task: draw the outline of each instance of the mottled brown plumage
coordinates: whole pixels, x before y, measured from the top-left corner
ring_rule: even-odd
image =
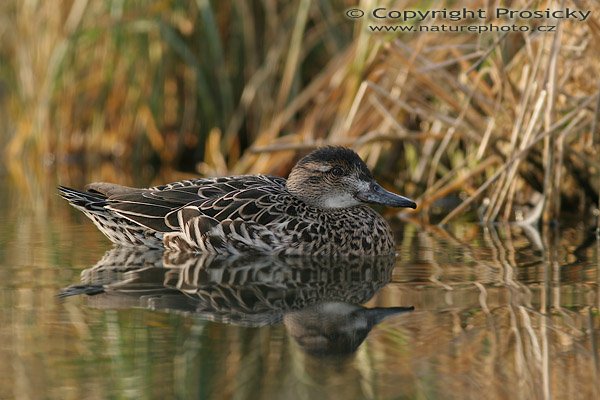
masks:
[[[370,203],[399,207],[417,207],[413,201],[384,190],[375,182],[364,162],[352,150],[336,147],[327,147],[313,152],[299,161],[287,179],[258,175],[186,180],[147,189],[135,189],[107,183],[89,184],[87,193],[61,187],[60,192],[71,204],[85,213],[112,242],[127,246],[142,246],[188,252],[235,254],[253,252],[289,255],[373,255],[390,254],[394,252],[393,236],[387,222],[377,213],[365,204]]]

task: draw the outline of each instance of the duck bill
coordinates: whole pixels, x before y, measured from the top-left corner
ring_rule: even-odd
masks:
[[[355,196],[359,201],[367,203],[387,206],[392,207],[403,207],[416,209],[417,205],[413,200],[388,191],[375,182],[370,184],[368,189],[357,193]]]
[[[410,306],[408,307],[384,307],[366,308],[363,310],[361,310],[366,316],[370,326],[374,326],[378,324],[388,317],[399,314],[414,311],[414,306]]]

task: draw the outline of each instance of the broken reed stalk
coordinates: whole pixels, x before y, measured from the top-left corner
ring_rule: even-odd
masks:
[[[43,78],[20,84],[1,75],[1,81],[10,83],[9,92],[36,94],[12,108],[35,111],[15,116],[17,131],[5,141],[13,149],[49,147],[58,161],[90,153],[98,159],[125,159],[139,156],[139,164],[162,164],[188,169],[202,161],[202,173],[286,173],[295,152],[329,144],[357,148],[370,166],[407,185],[407,195],[427,194],[427,200],[463,192],[470,196],[495,173],[502,158],[510,164],[485,192],[490,201],[485,220],[508,219],[513,213],[513,204],[525,200],[544,179],[544,193],[555,198],[571,189],[564,184],[578,172],[567,155],[581,153],[581,161],[598,155],[600,106],[598,98],[591,133],[575,145],[552,133],[553,121],[591,93],[588,82],[573,71],[580,67],[584,78],[599,65],[592,46],[600,39],[596,24],[598,5],[585,4],[594,10],[588,22],[575,24],[563,21],[559,34],[503,34],[441,36],[430,34],[402,35],[368,33],[363,19],[359,26],[337,14],[336,1],[326,13],[316,2],[297,0],[275,10],[269,2],[254,1],[225,7],[205,0],[190,3],[165,1],[160,8],[131,5],[124,14],[115,14],[102,2],[79,2],[63,9],[25,4],[14,9],[21,16],[12,28],[22,40],[14,44],[13,53],[34,55],[32,63],[23,63],[24,56],[13,62],[11,76],[44,77],[52,54],[43,49],[58,48],[55,39],[65,38],[67,53],[54,82]],[[548,92],[543,117],[545,167],[539,160],[538,148],[529,160],[511,158],[537,134],[540,126],[534,128],[536,97],[543,88]],[[26,15],[35,15],[36,25],[52,29],[43,19],[60,21],[55,31],[29,30]],[[58,137],[46,136],[37,144],[33,130],[39,127]],[[514,8],[526,9],[533,4],[531,0],[515,0]],[[70,37],[64,38],[63,21],[66,14],[68,21]],[[551,214],[556,219],[561,202],[553,202]],[[129,29],[137,21],[145,21],[143,30]],[[594,179],[589,169],[575,178]],[[564,119],[562,123],[576,130],[581,126]],[[405,6],[417,6],[419,2],[411,0]],[[187,167],[178,160],[187,156]],[[485,0],[477,0],[477,6],[485,6]]]
[[[527,82],[525,86],[525,90],[518,108],[518,113],[511,134],[510,147],[507,154],[512,154],[517,148],[518,138],[525,120],[526,115],[528,114],[530,102],[537,88],[536,81],[539,72],[544,49],[543,43],[539,48],[533,63],[533,69],[527,65],[523,70],[522,81]],[[500,208],[503,204],[503,192],[506,196],[506,188],[513,184],[511,182],[514,177],[514,173],[510,177],[506,174],[502,174],[499,180],[499,183],[490,198],[490,203],[483,218],[484,222],[488,222],[495,219],[498,213]]]
[[[503,205],[510,188],[513,185],[521,160],[516,159],[512,164],[506,175],[505,182],[503,188],[499,191],[499,195],[494,207],[489,207],[492,211],[487,217],[486,222],[496,219],[502,205]],[[533,132],[536,127],[540,117],[542,108],[546,99],[546,91],[542,90],[538,99],[534,107],[533,113],[531,117],[527,128],[524,134],[518,149],[522,150],[528,145]]]
[[[429,177],[427,182],[429,186],[433,184],[438,168],[439,163],[442,157],[442,156],[446,154],[446,150],[456,132],[456,126],[463,123],[465,117],[468,109],[473,97],[474,91],[473,89],[467,97],[459,115],[456,119],[455,123],[447,130],[447,132],[435,153],[432,161],[431,166]],[[481,79],[479,74],[477,80]]]
[[[417,198],[417,203],[425,210],[438,199],[441,199],[460,189],[474,177],[478,176],[483,173],[486,169],[501,162],[500,156],[493,155],[479,163],[475,168],[465,168],[465,164],[461,165],[461,169],[456,169],[446,174],[443,180],[441,179],[429,190],[425,191],[422,195]],[[461,171],[464,172],[449,182],[446,181],[457,174]]]
[[[572,126],[576,126],[585,116],[580,112],[588,106],[599,94],[590,96],[584,101],[574,110],[569,113],[552,125],[551,129],[540,134],[532,140],[530,144],[520,151],[515,154],[489,178],[479,187],[475,193],[465,200],[457,207],[444,217],[440,224],[446,224],[452,219],[462,212],[477,198],[511,166],[514,161],[525,158],[531,149],[542,140],[549,136],[557,133],[564,123],[571,121]]]
[[[591,126],[591,133],[589,142],[594,150],[595,155],[600,159],[600,90],[600,83],[599,81],[597,92],[597,101],[595,107],[594,114]],[[596,169],[598,193],[598,201],[596,210],[597,214],[597,226],[596,233],[598,238],[600,238],[600,167],[597,166]],[[599,244],[600,246],[600,239]]]
[[[547,137],[544,142],[544,164],[545,168],[544,183],[544,200],[545,204],[542,216],[544,222],[547,223],[558,220],[560,212],[560,180],[562,169],[563,146],[562,145],[562,135],[552,136]],[[562,29],[562,24],[559,19],[557,31],[553,39],[546,81],[546,86],[549,96],[549,100],[546,107],[543,124],[545,130],[548,130],[552,123],[556,96],[557,65],[558,55],[561,47]]]

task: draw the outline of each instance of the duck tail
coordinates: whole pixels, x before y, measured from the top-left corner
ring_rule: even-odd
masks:
[[[58,186],[59,195],[66,200],[74,207],[82,211],[87,214],[88,212],[97,213],[106,213],[106,209],[104,208],[107,204],[107,197],[104,195],[98,192],[81,191],[64,186]]]
[[[117,245],[126,246],[144,246],[149,248],[158,249],[162,248],[162,233],[154,231],[122,217],[107,207],[109,203],[106,195],[97,191],[92,188],[87,191],[81,191],[59,185],[58,189],[60,196],[67,200],[69,204],[81,211],[88,217],[107,238]]]

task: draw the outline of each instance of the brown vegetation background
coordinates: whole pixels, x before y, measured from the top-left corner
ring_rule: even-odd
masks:
[[[168,169],[206,175],[261,173],[286,175],[296,159],[309,149],[328,144],[354,147],[386,186],[418,199],[420,219],[448,222],[465,213],[468,219],[533,222],[557,220],[564,211],[587,217],[599,201],[600,7],[596,1],[473,1],[459,6],[490,11],[499,6],[530,10],[563,7],[592,11],[587,21],[555,20],[557,32],[481,33],[372,33],[373,18],[348,19],[344,11],[352,6],[368,11],[378,7],[394,8],[394,1],[347,1],[187,1],[169,0],[116,2],[76,0],[58,3],[7,1],[0,5],[0,139],[8,173],[18,183],[37,175],[56,174],[59,181],[77,181],[80,174],[97,179],[123,180],[122,175],[109,170],[151,174]],[[459,7],[456,2],[405,1],[402,9],[451,9]],[[520,19],[519,24],[535,26],[543,22]],[[431,20],[420,25],[439,24],[446,21]]]

